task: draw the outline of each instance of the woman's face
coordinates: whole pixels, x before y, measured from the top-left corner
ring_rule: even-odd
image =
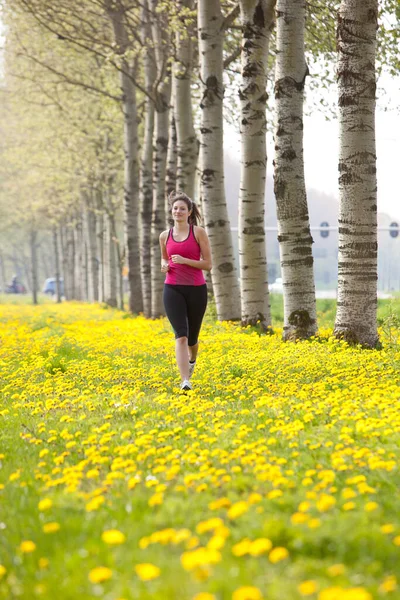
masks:
[[[174,221],[181,222],[187,222],[190,214],[190,212],[186,203],[182,200],[178,200],[173,203],[172,208],[172,216],[174,220]]]

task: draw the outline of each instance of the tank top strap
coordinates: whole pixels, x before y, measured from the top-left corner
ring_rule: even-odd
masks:
[[[193,223],[190,227],[192,236],[197,245],[200,246],[198,241],[194,233],[194,227]]]

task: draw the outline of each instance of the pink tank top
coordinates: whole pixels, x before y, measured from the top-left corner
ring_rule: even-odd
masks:
[[[185,258],[192,260],[200,260],[201,256],[200,247],[194,235],[194,230],[191,224],[188,237],[182,241],[175,241],[173,237],[173,229],[169,230],[166,246],[169,262],[169,270],[166,275],[165,283],[175,285],[183,285],[200,286],[206,283],[202,270],[183,264],[172,263],[171,256],[177,254]]]

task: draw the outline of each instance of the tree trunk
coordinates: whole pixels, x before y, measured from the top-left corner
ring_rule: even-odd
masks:
[[[151,235],[151,259],[152,309],[151,314],[154,319],[165,314],[162,298],[165,275],[160,271],[161,259],[159,240],[159,235],[165,228],[165,186],[168,143],[169,107],[171,88],[171,79],[166,59],[167,54],[165,46],[166,42],[165,37],[167,27],[163,19],[166,15],[160,15],[156,19],[157,0],[150,0],[149,6],[153,13],[152,32],[156,60],[158,85],[156,90],[155,117],[153,153],[153,201]]]
[[[67,279],[69,288],[68,295],[69,299],[76,299],[75,270],[75,248],[74,229],[74,225],[72,220],[66,227],[66,257]]]
[[[337,311],[334,332],[336,336],[352,343],[374,348],[379,344],[376,315],[377,307],[377,194],[375,128],[375,112],[376,78],[375,72],[376,38],[378,5],[377,0],[342,0],[338,14],[337,38],[338,42],[338,64],[337,68],[340,135],[339,164],[339,238]]]
[[[105,257],[107,264],[107,287],[106,285],[107,292],[105,297],[107,304],[113,307],[117,307],[117,270],[116,241],[114,235],[115,227],[114,220],[115,222],[114,214],[108,205],[108,211],[106,215],[106,237],[107,241],[106,245],[107,253]]]
[[[239,198],[239,245],[241,300],[241,316],[243,326],[259,324],[265,330],[271,326],[268,285],[265,228],[265,206],[266,154],[266,106],[267,96],[266,92],[269,42],[274,20],[274,8],[275,0],[240,0],[242,31],[242,77],[239,95],[241,106],[240,126],[241,130],[241,174]]]
[[[89,295],[88,297],[90,302],[98,302],[99,298],[99,266],[97,242],[96,229],[96,216],[93,210],[88,206],[86,218],[87,225],[88,261]]]
[[[187,10],[193,10],[195,0],[178,0],[178,11],[180,22],[177,27],[175,36],[176,50],[176,60],[173,67],[173,107],[176,127],[177,147],[177,161],[176,188],[185,192],[190,198],[194,199],[195,189],[195,179],[199,146],[193,123],[193,117],[191,83],[193,64],[193,45],[191,28],[187,23]]]
[[[106,236],[106,226],[101,192],[96,192],[96,231],[99,265],[99,302],[104,303],[106,300],[105,292],[106,280],[105,266],[106,260],[106,247],[107,243]]]
[[[224,186],[223,143],[223,57],[222,48],[223,42],[222,19],[220,0],[199,0],[198,20],[200,65],[200,76],[202,96],[201,103],[201,139],[200,143],[201,163],[201,193],[205,224],[210,242],[213,267],[211,272],[214,292],[219,320],[234,320],[240,317],[240,298],[237,269],[235,263]]]
[[[127,251],[127,255],[129,286],[129,311],[135,314],[143,311],[143,305],[140,266],[139,243],[139,225],[138,221],[139,211],[139,184],[138,148],[136,91],[130,78],[122,74],[122,85],[124,96],[124,115],[125,119],[124,126],[125,170],[125,189],[124,198],[125,220],[125,240]]]
[[[77,300],[82,301],[84,300],[84,288],[82,284],[83,280],[82,276],[83,266],[83,233],[82,218],[79,210],[78,212],[77,210],[75,218],[76,220],[76,225],[74,233],[74,240],[76,256],[75,286],[75,296]]]
[[[177,189],[177,142],[176,127],[174,111],[170,109],[169,114],[169,124],[168,145],[166,169],[165,190],[165,205],[166,227],[169,229],[170,225],[169,202],[168,201],[169,194],[173,191]]]
[[[125,56],[130,47],[124,21],[124,14],[121,7],[114,8],[114,5],[110,2],[110,6],[107,12],[112,23],[118,53],[122,58],[121,85],[123,97],[124,131],[124,186],[125,240],[127,255],[129,286],[129,310],[133,313],[143,312],[143,304],[140,265],[139,240],[139,182],[138,145],[136,89],[133,83],[137,68],[137,58],[133,59],[131,64]]]
[[[0,253],[0,272],[2,280],[1,279],[0,289],[3,293],[5,289],[7,284],[6,272],[5,263],[5,258],[3,253]]]
[[[142,11],[142,42],[146,50],[143,59],[143,68],[146,90],[148,95],[145,99],[145,107],[144,128],[140,175],[140,257],[143,304],[144,317],[151,318],[151,228],[153,195],[152,164],[154,121],[154,103],[151,99],[156,71],[154,51],[151,44],[151,38],[150,19],[148,11],[147,2],[145,2]]]
[[[64,285],[64,296],[66,300],[70,300],[69,291],[68,272],[67,263],[68,265],[67,258],[67,246],[65,232],[64,228],[61,226],[59,230],[59,235],[61,254],[61,259],[62,273]]]
[[[61,303],[61,297],[60,272],[59,249],[58,244],[58,240],[57,229],[55,226],[53,229],[53,241],[54,255],[55,269],[56,293],[56,297],[57,303]]]
[[[37,292],[38,288],[38,277],[37,244],[37,231],[33,229],[30,232],[30,241],[31,263],[31,269],[32,291],[32,296],[33,304],[36,305],[38,304]]]
[[[305,60],[304,47],[305,0],[277,0],[277,51],[275,83],[276,117],[275,140],[275,158],[274,187],[277,206],[278,232],[284,299],[284,340],[292,340],[311,337],[317,331],[315,291],[313,268],[312,245],[313,241],[310,230],[304,172],[303,145],[303,105],[304,85],[308,70]]]

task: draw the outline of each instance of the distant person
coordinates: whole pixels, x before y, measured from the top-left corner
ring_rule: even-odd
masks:
[[[178,191],[170,193],[169,200],[173,222],[173,227],[160,234],[161,260],[161,271],[166,274],[163,296],[165,311],[174,331],[176,340],[175,347],[177,364],[181,378],[181,390],[186,391],[192,389],[190,380],[195,367],[198,350],[198,338],[207,304],[207,286],[202,270],[211,271],[211,251],[208,237],[204,229],[198,225],[200,215],[197,205],[183,192]]]
[[[13,275],[12,278],[11,282],[10,287],[11,292],[16,294],[19,293],[20,289],[17,275]]]

